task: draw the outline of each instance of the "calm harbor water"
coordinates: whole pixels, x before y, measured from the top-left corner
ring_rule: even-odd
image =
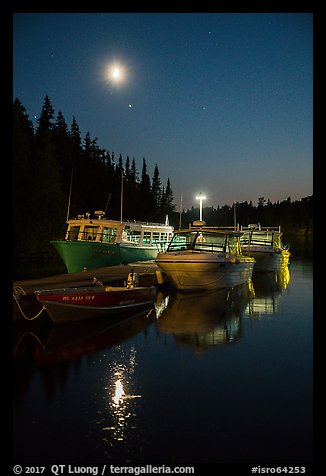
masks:
[[[229,292],[184,295],[168,290],[159,294],[155,310],[114,322],[102,320],[93,323],[53,326],[30,323],[14,326],[14,462],[18,464],[144,464],[249,463],[267,462],[275,464],[293,463],[297,465],[312,462],[312,360],[313,346],[312,257],[299,251],[292,255],[289,267],[279,274],[254,275],[252,285]]]

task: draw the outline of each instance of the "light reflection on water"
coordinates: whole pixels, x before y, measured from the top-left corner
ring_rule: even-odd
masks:
[[[279,310],[282,303],[283,292],[288,288],[290,281],[290,272],[288,266],[284,266],[278,271],[274,273],[262,273],[258,276],[254,276],[254,298],[248,304],[244,316],[252,319],[271,319]]]
[[[125,433],[129,426],[133,425],[128,421],[137,415],[135,408],[131,406],[131,401],[136,398],[141,398],[142,395],[129,393],[133,386],[133,376],[137,362],[136,361],[136,351],[135,346],[132,346],[128,356],[122,356],[122,362],[115,361],[109,369],[108,376],[108,385],[105,389],[107,393],[108,405],[108,409],[113,419],[114,424],[110,426],[103,426],[101,430],[108,431],[112,431],[114,440],[118,441],[122,441],[126,438]]]
[[[303,454],[308,461],[311,454],[310,364],[311,344],[311,267],[298,260],[282,273],[254,276],[251,285],[233,290],[185,295],[169,290],[159,294],[155,310],[110,327],[103,321],[47,328],[28,325],[14,328],[15,398],[14,449],[17,460],[38,463],[40,459],[53,464],[53,460],[83,462],[92,457],[98,463],[112,461],[143,463],[158,461],[182,463],[213,461],[239,462],[264,459],[277,463],[288,458],[298,461]],[[71,457],[72,445],[77,447]],[[296,311],[300,305],[300,320]]]
[[[197,353],[203,352],[206,347],[223,344],[229,344],[235,342],[241,338],[241,316],[245,308],[248,301],[252,298],[254,293],[251,280],[244,285],[231,289],[223,289],[215,291],[193,293],[171,292],[168,305],[161,313],[157,323],[158,329],[160,332],[173,335],[176,343],[180,345],[188,345],[194,348]]]

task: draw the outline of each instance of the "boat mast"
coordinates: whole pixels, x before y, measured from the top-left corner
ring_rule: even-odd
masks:
[[[234,230],[235,232],[237,228],[236,223],[236,203],[234,200]]]
[[[73,172],[73,168],[71,171],[70,185],[68,201],[67,213],[67,217],[66,219],[68,222],[69,218],[70,208],[71,196],[72,186]]]
[[[108,205],[109,204],[111,197],[111,193],[110,193],[108,198],[104,212],[105,215],[108,207]]]

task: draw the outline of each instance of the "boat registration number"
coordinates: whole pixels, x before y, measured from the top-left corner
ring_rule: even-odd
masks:
[[[63,296],[63,301],[71,301],[69,300],[76,301],[81,301],[85,300],[85,301],[89,300],[93,300],[95,297],[95,295],[87,295],[83,296],[77,295],[75,296]]]

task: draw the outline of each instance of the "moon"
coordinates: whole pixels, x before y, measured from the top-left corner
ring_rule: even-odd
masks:
[[[124,66],[120,64],[116,63],[109,65],[107,71],[107,76],[110,81],[115,84],[120,84],[126,80],[126,70]]]

